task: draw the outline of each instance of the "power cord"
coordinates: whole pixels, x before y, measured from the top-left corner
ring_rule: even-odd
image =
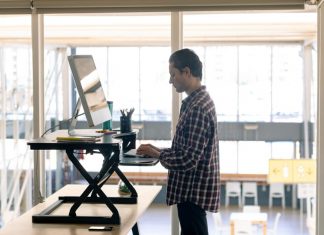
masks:
[[[41,136],[41,137],[45,137],[43,136],[49,132],[49,131],[53,130],[61,125],[59,124],[56,125],[46,130]],[[66,121],[70,121],[74,118],[76,118],[86,113],[82,113],[80,114],[76,115],[78,116],[72,117],[71,118],[66,120]]]

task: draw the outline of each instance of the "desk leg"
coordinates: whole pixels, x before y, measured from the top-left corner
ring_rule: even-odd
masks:
[[[76,211],[79,207],[85,200],[92,190],[101,198],[102,202],[106,204],[113,214],[111,218],[113,219],[113,218],[118,221],[120,220],[118,211],[117,209],[108,198],[97,184],[97,182],[92,178],[75,157],[73,151],[75,150],[66,150],[66,152],[69,158],[74,165],[79,171],[86,180],[88,181],[89,185],[86,189],[81,195],[79,199],[73,205],[70,210],[69,216],[76,216]]]
[[[136,222],[132,228],[132,231],[133,235],[139,235],[139,231],[137,223]]]
[[[230,234],[233,235],[234,235],[234,223],[232,220],[230,223]]]
[[[267,233],[267,225],[265,221],[263,224],[263,234],[266,235]]]

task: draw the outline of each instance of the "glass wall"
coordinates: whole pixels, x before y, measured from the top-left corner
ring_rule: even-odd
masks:
[[[220,122],[301,122],[302,118],[303,76],[302,59],[299,55],[302,48],[300,44],[271,44],[267,43],[263,44],[258,43],[258,45],[226,45],[191,47],[202,58],[204,65],[204,76],[203,81],[214,100]],[[95,48],[79,47],[75,49],[77,54],[93,54],[102,73],[103,83],[107,88],[107,99],[114,101],[114,109],[113,118],[118,122],[120,109],[136,107],[134,121],[170,121],[171,117],[170,109],[171,97],[171,91],[168,82],[167,60],[169,55],[169,47],[105,47]],[[299,153],[295,143],[289,142],[261,142],[255,141],[251,142],[242,140],[242,141],[221,142],[221,173],[235,173],[268,174],[268,160],[279,155],[283,158],[292,158],[299,157]],[[250,162],[258,162],[260,167],[256,168],[252,166]]]
[[[154,138],[141,141],[158,141],[165,146],[169,146],[171,137],[164,141],[160,134],[158,123],[171,122],[171,87],[168,83],[168,59],[170,52],[170,14],[162,13],[155,16],[137,13],[131,16],[122,14],[113,15],[83,16],[77,15],[45,16],[45,32],[47,44],[52,47],[55,40],[65,45],[66,53],[87,54],[93,55],[103,83],[105,88],[107,99],[113,101],[113,119],[118,123],[121,109],[135,107],[133,121],[141,123],[155,123]],[[288,36],[284,41],[278,39],[263,41],[257,40],[244,31],[238,33],[249,36],[250,42],[245,38],[241,41],[232,36],[231,41],[220,41],[211,29],[222,23],[216,20],[217,16],[221,19],[224,15],[210,14],[216,21],[212,22],[206,18],[206,14],[186,14],[184,16],[184,35],[185,47],[189,47],[195,50],[201,58],[204,64],[204,76],[203,81],[214,100],[216,105],[219,122],[230,122],[253,123],[259,122],[288,123],[301,123],[303,119],[303,58],[299,55],[303,49],[302,41],[290,40]],[[282,157],[294,158],[299,156],[299,143],[291,142],[284,144],[277,142],[246,141],[244,138],[240,141],[221,142],[221,173],[238,173],[267,174],[268,159],[276,157],[272,154],[281,150]],[[262,167],[255,169],[244,162],[257,161]],[[248,21],[248,15],[241,14],[239,18]],[[197,30],[196,24],[205,26],[205,30]],[[132,17],[132,24],[127,21],[128,17]],[[61,26],[60,31],[56,31],[57,25]],[[89,35],[89,41],[85,40],[85,35]],[[56,99],[58,103],[61,96],[60,93]],[[255,146],[254,151],[250,150],[251,145]],[[159,167],[150,170],[159,171]],[[227,164],[227,158],[232,160]],[[131,34],[135,29],[137,33]],[[284,13],[282,17],[288,17]],[[233,24],[238,20],[232,20]],[[57,54],[54,58],[60,58]]]
[[[25,190],[31,199],[31,182],[32,156],[25,141],[32,138],[32,119],[33,108],[32,99],[32,58],[31,45],[30,16],[22,15],[1,15],[0,20],[0,101],[0,169],[1,173],[0,182],[0,200],[1,204],[0,223],[6,223],[23,212],[31,206],[31,201],[23,201]],[[24,206],[20,206],[22,202]]]
[[[155,15],[143,13],[136,13],[132,14],[99,14],[95,16],[91,15],[46,15],[44,19],[45,25],[45,44],[48,51],[46,58],[49,74],[57,78],[51,80],[59,89],[61,84],[65,81],[60,82],[64,69],[68,76],[64,78],[69,80],[70,91],[67,96],[61,93],[63,88],[56,94],[49,92],[45,106],[50,105],[51,109],[56,106],[60,109],[49,113],[46,118],[49,126],[51,118],[58,120],[69,119],[72,114],[72,110],[78,96],[73,86],[70,70],[65,57],[71,54],[91,54],[94,58],[107,99],[113,102],[113,121],[118,123],[121,109],[135,108],[132,121],[140,124],[134,127],[141,129],[144,121],[153,122],[167,121],[170,129],[171,123],[171,86],[169,85],[168,60],[170,53],[170,40],[171,36],[170,13],[159,13]],[[64,178],[55,176],[51,181],[57,185],[68,183],[73,180],[72,166],[65,156],[51,156],[47,170],[52,170],[63,164]],[[81,162],[89,171],[95,171],[102,163],[102,157],[98,155],[83,158]],[[125,167],[124,171],[166,171],[159,165],[151,169],[136,167]],[[171,142],[171,132],[166,137],[168,142],[162,141],[155,142],[164,147]],[[62,117],[63,108],[70,105],[68,114]],[[85,121],[85,116],[80,116],[78,120]],[[69,100],[62,100],[62,97],[68,97]],[[119,128],[117,123],[113,128]],[[57,46],[55,42],[62,42]],[[60,51],[66,51],[64,55]],[[59,68],[64,68],[62,72]],[[144,141],[153,141],[149,139]]]
[[[171,89],[168,83],[168,57],[170,53],[170,47],[98,47],[94,48],[84,47],[78,47],[74,49],[76,54],[92,54],[101,75],[102,83],[106,88],[106,98],[113,102],[113,120],[119,121],[120,113],[120,109],[129,109],[134,107],[135,111],[133,115],[133,121],[171,121]],[[158,86],[160,89],[153,89]]]
[[[44,87],[45,98],[44,102],[45,110],[45,118],[48,122],[46,124],[48,128],[52,127],[50,122],[52,118],[55,118],[62,121],[63,115],[63,109],[61,108],[66,101],[63,98],[63,78],[64,66],[67,60],[66,55],[66,49],[46,47],[45,49],[44,64],[44,74],[45,78]]]
[[[257,123],[302,123],[304,112],[303,108],[304,94],[304,73],[302,51],[303,53],[303,40],[299,41],[289,40],[288,31],[284,40],[276,39],[279,33],[273,31],[273,37],[266,41],[259,40],[261,31],[268,27],[268,22],[264,17],[253,22],[254,15],[248,15],[243,14],[233,15],[204,13],[200,14],[185,13],[184,18],[184,37],[185,47],[189,47],[196,51],[203,61],[204,69],[203,81],[214,100],[216,107],[219,122],[232,122],[254,124],[256,129],[245,130],[244,134],[249,133],[254,136],[255,141],[247,139],[243,135],[241,140],[236,140],[240,130],[232,130],[233,141],[220,141],[220,156],[221,164],[220,168],[222,173],[263,174],[268,174],[268,160],[272,158],[300,158],[299,142],[291,141],[257,141],[258,137]],[[198,26],[214,24],[214,32],[198,31]],[[206,46],[197,46],[196,38],[207,41]],[[230,32],[223,28],[230,25],[236,30]],[[238,21],[244,24],[241,28],[237,25]],[[251,32],[251,25],[256,28]],[[314,102],[313,96],[310,102]],[[254,167],[257,162],[258,168]],[[277,18],[283,17],[279,14]],[[250,24],[245,25],[246,21]]]
[[[217,108],[218,120],[228,122],[234,121],[247,122],[301,122],[303,113],[302,107],[303,93],[303,58],[298,55],[302,52],[302,47],[300,43],[275,44],[263,43],[257,43],[257,45],[246,45],[242,43],[244,45],[223,45],[199,47],[189,47],[197,52],[204,62],[205,69],[204,82],[213,98]]]
[[[113,118],[118,123],[121,109],[135,107],[133,121],[140,127],[146,124],[152,125],[153,134],[143,138],[140,142],[153,142],[162,147],[170,146],[171,134],[171,87],[169,83],[168,60],[171,48],[171,13],[122,13],[124,14],[44,15],[45,29],[45,76],[44,80],[45,92],[45,109],[46,129],[53,127],[61,120],[71,118],[73,105],[75,98],[67,58],[71,54],[93,54],[108,100],[114,101]],[[204,64],[203,81],[215,102],[219,123],[303,123],[304,67],[302,53],[304,42],[315,40],[316,14],[300,15],[291,17],[286,13],[280,15],[282,23],[286,19],[298,26],[305,23],[304,27],[294,27],[289,22],[275,30],[271,21],[275,16],[271,13],[263,18],[258,14],[236,14],[231,14],[207,13],[184,13],[184,46],[192,48],[198,53]],[[14,180],[19,179],[22,172],[29,175],[32,168],[32,151],[28,151],[26,140],[32,138],[32,83],[31,16],[19,15],[1,15],[0,34],[1,146],[1,214],[6,213],[10,202],[15,201]],[[289,141],[249,141],[244,138],[224,141],[220,143],[221,173],[267,174],[269,158],[300,158],[301,143]],[[46,165],[48,182],[58,185],[68,183],[73,177],[71,163],[59,153],[46,152]],[[102,162],[101,156],[92,156],[81,161],[90,170],[95,170]],[[167,172],[161,165],[149,168],[133,167],[125,167],[122,171],[142,171]],[[313,78],[311,105],[311,119],[314,123],[316,111],[316,82]],[[19,185],[19,190],[32,188],[29,181]],[[314,73],[312,78],[316,77],[316,53],[314,49],[313,62]],[[303,23],[299,19],[309,19]],[[18,213],[19,209],[10,206]]]
[[[277,43],[268,43],[253,45],[253,42],[248,45],[243,44],[196,47],[190,47],[196,51],[203,60],[205,73],[203,81],[214,100],[216,106],[219,122],[242,122],[246,123],[267,122],[294,122],[298,123],[302,122],[303,114],[302,106],[303,96],[303,59],[299,55],[302,49],[301,43]],[[272,150],[274,147],[278,153],[279,142],[259,142],[255,141],[249,142],[243,139],[240,141],[221,142],[220,146],[221,152],[221,173],[267,174],[268,170],[268,160],[274,157]],[[280,145],[281,157],[286,158],[292,158],[299,157],[294,143],[290,142],[284,142]],[[258,162],[258,169],[251,162]]]

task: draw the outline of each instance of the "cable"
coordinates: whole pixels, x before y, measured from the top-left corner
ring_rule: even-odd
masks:
[[[55,126],[48,129],[40,136],[42,137],[48,132],[53,129],[55,129],[55,128],[60,126],[60,124],[59,124],[55,125]]]
[[[58,124],[46,130],[41,136],[42,137],[47,133],[52,130],[55,129],[55,128],[60,126],[60,124]],[[78,116],[72,117],[71,118],[66,120],[66,121],[70,121],[71,119],[76,118],[86,113],[82,113],[80,114],[76,115]]]

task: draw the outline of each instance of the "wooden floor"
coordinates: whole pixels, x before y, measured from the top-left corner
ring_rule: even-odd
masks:
[[[141,235],[171,235],[171,219],[170,208],[164,205],[158,204],[154,204],[150,206],[150,207],[140,219],[138,222],[139,230]],[[280,208],[274,208],[270,210],[266,207],[262,207],[260,211],[268,213],[268,228],[272,227],[276,213],[279,212],[282,214],[278,227],[278,235],[309,235],[307,228],[305,225],[305,215],[301,214],[299,210],[289,208],[284,210]],[[242,210],[235,206],[226,209],[221,207],[221,214],[223,223],[229,225],[229,217],[231,212],[237,212]],[[215,230],[212,214],[208,214],[209,235],[217,234]],[[262,234],[260,230],[257,234]],[[130,235],[133,233],[129,233]]]

